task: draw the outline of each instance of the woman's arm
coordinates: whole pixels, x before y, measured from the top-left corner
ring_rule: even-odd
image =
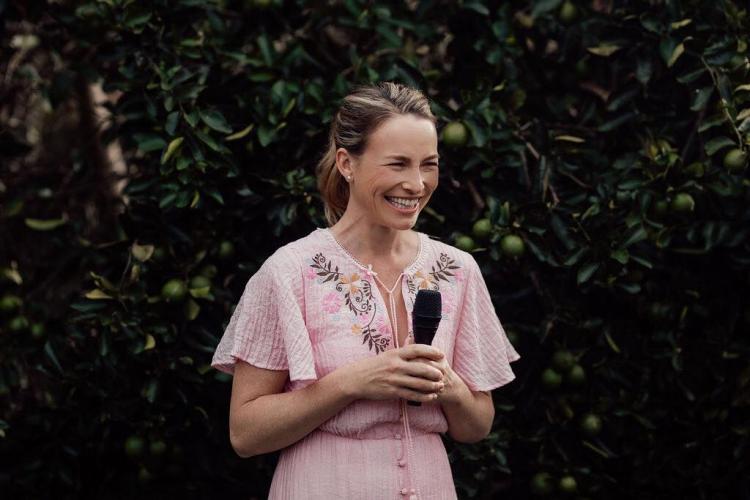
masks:
[[[495,413],[494,405],[490,391],[471,391],[465,383],[452,369],[446,362],[443,366],[444,370],[445,389],[438,399],[448,422],[448,434],[456,441],[464,443],[475,443],[485,438],[491,430]]]
[[[288,374],[288,370],[269,370],[256,367],[239,360],[235,367],[230,410],[230,441],[233,448],[239,456],[245,458],[275,451],[293,444],[307,435],[355,400],[354,396],[348,394],[340,378],[341,371],[332,372],[302,389],[282,393]]]

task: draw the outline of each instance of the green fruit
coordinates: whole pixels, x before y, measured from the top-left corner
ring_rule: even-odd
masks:
[[[162,297],[168,302],[180,302],[187,296],[187,287],[183,281],[178,279],[172,279],[167,281],[162,288],[161,293]]]
[[[566,375],[566,380],[569,385],[575,386],[579,386],[585,384],[586,378],[585,371],[581,365],[575,364],[571,368]]]
[[[193,289],[200,288],[211,287],[211,280],[207,277],[203,275],[195,275],[190,281],[189,288]]]
[[[668,202],[665,200],[660,200],[655,203],[654,207],[654,211],[656,215],[660,216],[664,215],[667,211],[669,206]]]
[[[442,132],[442,139],[445,144],[450,147],[460,147],[466,145],[468,138],[468,131],[465,125],[458,121],[447,123]]]
[[[145,443],[144,439],[136,435],[132,435],[127,438],[124,444],[124,449],[127,456],[135,458],[142,455],[144,451],[145,447]]]
[[[726,169],[731,173],[738,173],[742,171],[746,166],[747,162],[747,154],[738,148],[735,148],[728,151],[725,155],[723,159],[723,164]]]
[[[153,476],[152,475],[145,466],[141,466],[139,470],[138,477],[139,482],[142,483],[148,483],[152,480]]]
[[[575,357],[569,351],[562,350],[558,351],[553,354],[552,361],[553,366],[560,372],[566,372],[572,368],[575,363]]]
[[[701,178],[705,173],[705,169],[704,165],[700,162],[695,162],[685,167],[685,173],[695,178]]]
[[[552,368],[546,368],[541,375],[541,381],[542,385],[545,389],[552,390],[556,389],[561,385],[562,381],[562,376]]]
[[[149,450],[151,455],[157,456],[161,456],[166,452],[167,448],[167,444],[162,440],[158,440],[150,443]]]
[[[525,245],[523,241],[519,236],[513,234],[509,234],[502,237],[500,244],[500,249],[506,256],[516,258],[520,257],[524,253],[525,249]]]
[[[456,247],[467,252],[471,252],[476,246],[474,241],[471,237],[464,235],[457,236],[455,241]]]
[[[510,100],[510,104],[513,110],[517,110],[523,106],[526,100],[527,96],[526,92],[522,89],[516,89],[512,94]]]
[[[551,493],[553,489],[553,480],[550,474],[546,472],[539,472],[534,475],[531,480],[530,485],[530,489],[533,494],[538,495],[547,495]]]
[[[576,492],[577,488],[577,483],[574,477],[569,475],[565,475],[560,479],[558,484],[559,490],[565,493],[572,493]]]
[[[569,1],[565,1],[561,7],[559,13],[559,17],[560,21],[566,24],[572,23],[576,18],[578,13],[576,7],[573,3]]]
[[[13,318],[8,322],[7,326],[10,331],[18,332],[27,329],[29,325],[29,321],[26,317],[21,315],[22,316],[17,316]]]
[[[20,297],[10,294],[4,294],[0,300],[0,312],[9,312],[16,309],[21,307],[22,303]]]
[[[687,193],[677,193],[674,197],[671,202],[670,207],[673,211],[682,213],[689,212],[693,211],[695,206],[695,202],[691,195]]]
[[[506,328],[505,332],[508,339],[514,346],[516,346],[520,339],[518,334],[515,330],[507,329]]]
[[[475,237],[480,238],[484,238],[488,237],[491,233],[493,226],[490,220],[486,218],[482,218],[475,222],[472,228],[472,232]]]
[[[33,338],[38,339],[44,338],[45,334],[45,327],[43,323],[36,322],[32,324],[30,330]]]
[[[221,241],[218,252],[218,257],[223,260],[229,259],[233,256],[235,251],[234,244],[230,241]]]
[[[583,416],[580,421],[580,428],[584,434],[590,437],[597,435],[601,430],[602,424],[601,420],[597,415],[592,413],[588,413]]]
[[[207,264],[200,269],[198,273],[209,278],[213,278],[217,275],[218,271],[218,269],[216,265],[211,264]]]
[[[168,253],[166,249],[163,247],[156,247],[152,255],[152,259],[157,262],[163,262],[166,258]]]

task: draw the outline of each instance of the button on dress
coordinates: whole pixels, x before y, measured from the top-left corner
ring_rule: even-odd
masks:
[[[382,295],[376,283],[376,273],[347,253],[328,228],[315,228],[311,233],[276,250],[249,279],[214,354],[211,366],[231,375],[238,359],[261,368],[290,371],[283,391],[298,391],[342,366],[397,347],[389,316],[389,297]],[[449,460],[440,434],[448,432],[448,423],[438,400],[411,407],[404,399],[379,401],[356,400],[299,441],[281,450],[268,497],[272,500],[321,499],[380,500],[384,499],[453,500],[457,497]],[[515,378],[509,363],[521,358],[508,339],[496,314],[479,267],[472,255],[418,232],[420,243],[417,258],[402,272],[401,284],[410,330],[406,343],[413,343],[411,314],[418,289],[440,290],[442,302],[442,318],[432,343],[445,354],[447,362],[472,391],[489,391],[509,383]]]

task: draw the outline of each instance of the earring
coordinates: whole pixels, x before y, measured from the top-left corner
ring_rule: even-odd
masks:
[[[350,175],[349,175],[345,178],[349,181],[353,180],[352,179],[352,176]]]

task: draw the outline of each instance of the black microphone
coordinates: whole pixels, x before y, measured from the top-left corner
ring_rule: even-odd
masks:
[[[417,293],[412,314],[412,322],[414,339],[416,343],[431,345],[435,334],[441,319],[441,315],[442,305],[440,292],[436,290],[420,289]],[[421,406],[422,402],[409,400],[407,403],[412,406]]]

